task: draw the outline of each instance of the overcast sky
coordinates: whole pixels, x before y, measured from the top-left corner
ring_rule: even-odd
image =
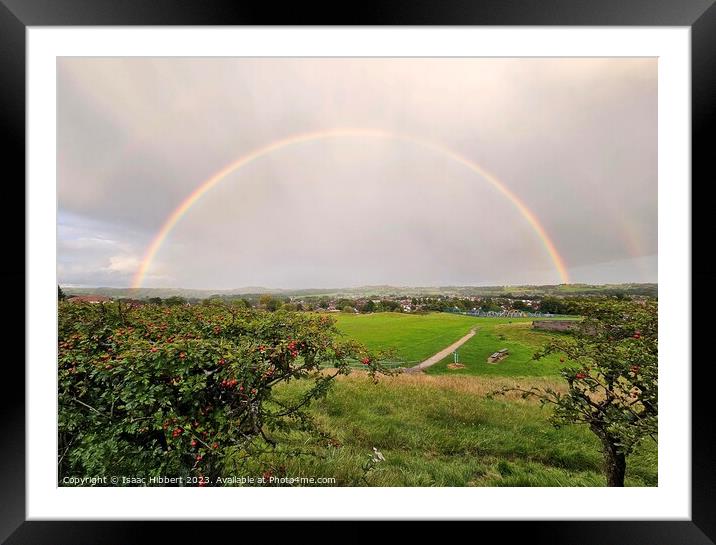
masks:
[[[656,59],[241,59],[58,58],[58,281],[63,285],[129,287],[148,245],[174,209],[207,178],[250,151],[298,133],[348,127],[374,129],[409,136],[401,140],[356,134],[285,146],[228,175],[183,215],[152,261],[143,286],[224,289],[247,286],[286,288],[355,286],[373,284],[414,285],[559,284],[560,275],[536,232],[515,206],[483,178],[442,152],[412,143],[409,138],[427,140],[455,152],[491,172],[535,214],[564,260],[572,282],[655,282],[657,278],[657,63]]]

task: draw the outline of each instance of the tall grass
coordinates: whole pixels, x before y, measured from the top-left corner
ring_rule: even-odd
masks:
[[[312,407],[311,413],[326,436],[318,441],[299,431],[276,435],[282,447],[255,458],[243,471],[266,471],[299,477],[335,477],[337,486],[604,486],[601,455],[596,438],[584,427],[568,425],[556,430],[549,422],[550,409],[516,396],[492,400],[485,397],[488,392],[519,381],[509,378],[405,375],[383,378],[375,385],[363,374],[355,373],[338,380],[330,394]],[[656,444],[646,442],[629,458],[626,485],[631,486],[657,486]],[[286,397],[299,396],[304,386],[299,381],[281,388],[278,395]],[[561,388],[559,381],[547,378],[534,378],[530,383]],[[378,448],[386,460],[378,463],[369,462],[373,447]]]

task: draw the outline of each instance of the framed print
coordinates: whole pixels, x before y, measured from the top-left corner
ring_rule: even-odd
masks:
[[[7,159],[26,185],[8,184],[26,204],[25,277],[8,268],[7,284],[25,286],[26,368],[7,365],[7,383],[20,399],[3,398],[5,445],[1,536],[9,543],[108,543],[156,528],[166,538],[196,541],[220,524],[254,521],[425,520],[477,521],[544,543],[714,543],[714,477],[706,374],[693,355],[693,341],[708,335],[692,310],[694,289],[709,278],[692,265],[692,238],[711,231],[692,227],[694,196],[710,167],[707,138],[713,123],[715,9],[710,1],[659,4],[515,3],[366,6],[350,20],[309,9],[294,18],[215,3],[129,5],[3,1],[0,12]]]

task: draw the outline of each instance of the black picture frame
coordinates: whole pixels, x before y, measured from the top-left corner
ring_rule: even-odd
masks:
[[[31,290],[26,280],[24,264],[25,241],[14,235],[24,214],[25,188],[18,181],[25,178],[25,31],[28,26],[140,25],[528,25],[642,26],[690,26],[692,42],[692,248],[710,248],[707,238],[713,227],[706,223],[708,201],[704,189],[716,176],[710,143],[716,116],[716,0],[494,0],[490,1],[444,0],[361,1],[351,9],[345,4],[293,4],[291,9],[281,10],[269,3],[229,2],[205,0],[0,0],[0,117],[3,134],[8,137],[4,148],[7,193],[14,210],[0,216],[5,237],[4,249],[15,254],[17,266],[9,273],[2,273],[7,305],[24,308],[19,285]],[[160,532],[162,542],[203,542],[218,530],[217,525],[242,525],[229,531],[242,540],[260,537],[266,530],[248,522],[137,522],[25,521],[25,423],[24,368],[6,363],[1,381],[5,387],[0,402],[3,455],[0,465],[0,540],[8,544],[80,544],[128,543]],[[496,532],[514,541],[556,544],[712,544],[716,542],[716,452],[710,400],[713,396],[706,360],[701,365],[692,367],[692,517],[690,521],[527,521],[480,522],[492,536]],[[706,286],[714,276],[706,265],[709,252],[692,253],[692,285]],[[692,317],[692,340],[708,338],[707,321],[700,322]],[[272,521],[271,536],[285,523]]]

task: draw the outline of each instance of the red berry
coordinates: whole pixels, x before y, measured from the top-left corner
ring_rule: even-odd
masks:
[[[212,444],[212,448],[214,449],[218,449],[219,446],[217,442],[215,442]]]
[[[587,374],[580,372],[575,375],[575,378],[579,379],[583,379],[587,377]]]
[[[197,456],[195,457],[196,461],[200,461],[204,458],[203,457],[201,454],[197,454],[199,455],[195,455]]]
[[[366,357],[361,360],[361,361],[364,365],[368,365],[371,361],[369,357]]]

